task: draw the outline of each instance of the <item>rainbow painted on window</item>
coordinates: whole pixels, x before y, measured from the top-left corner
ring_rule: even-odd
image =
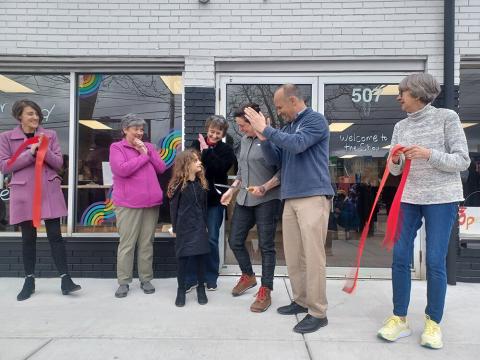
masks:
[[[84,74],[79,76],[79,95],[82,97],[88,97],[96,93],[98,90],[102,81],[102,75],[100,74]]]
[[[160,151],[160,157],[165,163],[168,168],[172,166],[177,153],[180,149],[182,138],[181,131],[176,130],[172,129],[167,136],[160,140],[158,144]]]
[[[84,212],[81,218],[80,223],[85,226],[95,226],[103,224],[107,220],[112,222],[115,218],[114,207],[112,199],[111,200],[113,187],[108,192],[106,200],[105,201],[92,203]]]

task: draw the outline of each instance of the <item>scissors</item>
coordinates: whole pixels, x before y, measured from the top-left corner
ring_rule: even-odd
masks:
[[[214,184],[215,190],[218,192],[216,193],[223,194],[216,188],[218,187],[232,189],[243,189],[247,191],[252,192],[253,191],[253,187],[247,187],[241,186],[239,185],[235,186],[220,184]]]

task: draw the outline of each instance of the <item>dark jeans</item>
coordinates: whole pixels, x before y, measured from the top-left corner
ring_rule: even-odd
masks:
[[[411,284],[411,272],[410,268],[416,234],[422,223],[422,218],[425,218],[426,242],[427,294],[427,304],[425,314],[438,324],[442,319],[445,300],[447,280],[446,273],[446,258],[452,226],[458,211],[458,203],[450,203],[427,205],[418,205],[401,203],[402,228],[399,239],[394,247],[393,253],[392,276],[394,315],[406,317],[410,298]]]
[[[245,246],[245,242],[249,231],[256,223],[257,226],[257,232],[262,258],[262,276],[261,280],[262,286],[265,286],[273,290],[273,282],[276,259],[275,242],[274,243],[277,222],[279,218],[280,200],[273,200],[254,206],[244,206],[236,204],[234,210],[229,240],[229,244],[241,269],[242,273],[253,275],[253,270],[249,254]]]
[[[199,282],[202,285],[205,281],[205,258],[209,255],[195,255],[197,256],[186,257],[182,257],[178,258],[178,262],[177,277],[178,288],[185,290],[186,288],[186,278],[187,266],[189,261],[193,261],[196,265],[197,269],[196,270],[196,275]]]
[[[209,285],[216,285],[219,273],[219,231],[223,221],[223,216],[225,207],[220,205],[218,206],[209,206],[207,212],[207,228],[209,236],[210,253],[206,255],[206,260],[205,258],[206,265],[205,282]],[[200,282],[195,273],[196,268],[195,259],[192,257],[188,262],[186,276],[186,285],[192,285]]]
[[[68,274],[68,268],[66,258],[65,242],[61,234],[60,219],[58,218],[45,220],[44,219],[46,228],[47,235],[50,245],[52,256],[57,269],[60,275],[64,274]],[[36,261],[36,250],[37,230],[33,225],[32,221],[26,221],[19,224],[21,228],[23,247],[23,260],[25,272],[26,275],[34,274]]]

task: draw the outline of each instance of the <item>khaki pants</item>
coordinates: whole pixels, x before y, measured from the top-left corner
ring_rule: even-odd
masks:
[[[326,266],[325,243],[327,232],[330,207],[330,201],[324,196],[313,196],[304,198],[290,199],[285,201],[282,221],[284,250],[288,271],[293,293],[293,300],[300,305],[308,308],[308,313],[317,318],[325,318],[327,309],[326,284]]]
[[[137,208],[116,207],[115,211],[117,222],[117,228],[120,236],[117,257],[117,278],[120,285],[132,283],[133,263],[136,244],[138,246],[137,255],[137,265],[139,278],[141,282],[146,282],[153,279],[153,270],[152,266],[153,256],[153,241],[156,225],[158,221],[159,207],[143,208]]]

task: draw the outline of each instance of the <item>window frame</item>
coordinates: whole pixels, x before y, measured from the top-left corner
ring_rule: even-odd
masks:
[[[78,176],[77,172],[78,158],[78,124],[77,120],[78,114],[78,87],[79,75],[87,73],[97,73],[117,75],[127,74],[138,75],[174,75],[181,76],[185,81],[184,72],[184,64],[176,59],[170,63],[167,62],[164,66],[147,62],[147,64],[140,63],[137,71],[133,70],[131,66],[137,63],[126,64],[123,61],[117,68],[109,62],[112,67],[108,69],[102,66],[71,69],[73,64],[66,62],[60,62],[56,71],[51,70],[55,65],[54,61],[43,67],[37,68],[33,65],[34,72],[31,67],[29,72],[23,69],[20,63],[17,72],[8,67],[4,72],[0,64],[0,74],[9,75],[69,75],[70,79],[69,95],[68,142],[69,140],[68,151],[69,158],[68,169],[67,225],[66,231],[61,234],[65,237],[74,238],[96,238],[105,239],[118,237],[118,232],[75,232],[75,212]],[[185,111],[184,107],[185,91],[185,84],[184,86],[181,101],[182,105],[181,116],[182,150],[184,146]],[[0,232],[0,240],[3,238],[18,238],[21,232],[7,231],[5,232]],[[155,238],[171,238],[170,234],[162,232],[155,232]],[[46,232],[38,232],[38,238],[46,238]]]

